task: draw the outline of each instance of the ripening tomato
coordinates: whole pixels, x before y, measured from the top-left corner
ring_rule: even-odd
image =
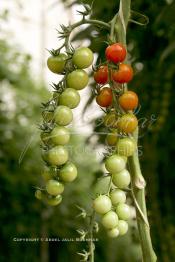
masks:
[[[92,52],[89,48],[85,47],[81,47],[81,48],[76,49],[73,55],[72,60],[74,65],[78,67],[76,68],[82,69],[87,68],[92,64],[93,60],[94,57]]]
[[[120,43],[117,43],[113,44],[107,47],[105,52],[106,58],[106,59],[115,63],[123,62],[126,56],[126,50],[124,46]]]
[[[118,154],[124,156],[128,157],[133,155],[136,150],[136,143],[134,139],[134,138],[125,137],[125,138],[120,139],[118,142],[116,147],[117,149]]]
[[[138,121],[135,115],[133,114],[126,114],[122,116],[118,121],[118,127],[120,131],[126,133],[126,134],[131,133],[136,129],[138,125]]]
[[[50,56],[47,61],[47,65],[51,72],[52,71],[53,73],[57,73],[58,74],[63,72],[66,62],[67,56],[64,54],[60,54],[56,56]]]
[[[118,135],[116,131],[117,130],[115,130],[111,131],[111,132],[107,134],[106,138],[106,142],[108,146],[112,146],[116,145],[116,144],[118,140]]]
[[[60,195],[64,190],[64,185],[58,181],[56,180],[50,179],[52,180],[49,180],[46,184],[46,190],[48,193],[49,194],[55,196]]]
[[[104,88],[100,90],[100,92],[96,98],[96,100],[97,104],[101,106],[102,107],[109,107],[112,103],[113,96],[111,88],[105,87]]]
[[[136,93],[132,91],[126,91],[126,92],[122,94],[119,98],[119,104],[123,110],[124,109],[126,111],[131,110],[135,110],[133,109],[137,108],[138,104],[138,97]]]
[[[108,80],[108,67],[106,66],[100,66],[98,70],[95,72],[94,73],[94,80],[97,82],[95,83],[102,84],[106,84]]]
[[[133,70],[131,66],[127,64],[123,64],[123,63],[119,65],[119,69],[114,71],[112,74],[112,78],[115,82],[120,83],[127,83],[132,80],[133,76]]]
[[[57,197],[52,197],[48,196],[46,200],[48,205],[53,206],[55,206],[61,203],[62,199],[62,196],[60,195],[55,196]]]

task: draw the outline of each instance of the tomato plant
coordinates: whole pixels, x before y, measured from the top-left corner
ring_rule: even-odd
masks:
[[[113,80],[118,83],[127,83],[132,80],[133,76],[133,70],[131,66],[130,65],[121,63],[120,65],[119,63],[119,69],[114,71],[113,70],[112,76]]]
[[[106,66],[101,66],[97,69],[98,70],[94,72],[94,80],[97,82],[95,83],[102,84],[106,84],[108,80],[108,67]]]
[[[126,54],[126,49],[123,44],[119,43],[115,43],[115,44],[110,45],[106,48],[105,55],[106,55],[106,59],[114,63],[124,62],[123,61],[125,60]]]
[[[110,88],[106,87],[104,87],[104,88],[100,90],[99,94],[97,95],[96,100],[97,104],[101,106],[102,107],[109,107],[112,103],[113,96],[112,91]]]

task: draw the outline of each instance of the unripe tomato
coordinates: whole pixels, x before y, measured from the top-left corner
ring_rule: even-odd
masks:
[[[73,163],[69,162],[67,163],[60,169],[59,173],[59,177],[65,182],[71,182],[76,179],[77,175],[77,169],[75,165]]]
[[[138,125],[138,121],[135,115],[133,114],[126,114],[122,116],[118,121],[118,127],[120,131],[126,133],[126,134],[131,133],[136,129]]]
[[[117,135],[116,131],[112,131],[112,132],[107,134],[106,138],[106,142],[109,146],[113,146],[116,145],[116,144],[118,140],[118,133]]]
[[[39,200],[43,199],[42,198],[42,191],[40,190],[36,190],[35,193],[35,197]]]
[[[117,226],[118,222],[118,218],[117,214],[113,211],[109,211],[109,212],[105,214],[102,218],[102,223],[105,228],[110,229],[115,228]]]
[[[135,110],[133,109],[137,108],[138,104],[138,97],[136,93],[132,91],[127,91],[119,97],[119,100],[118,100],[121,107],[123,109],[126,111],[131,110]]]
[[[128,220],[130,218],[131,214],[130,206],[128,206],[128,205],[124,203],[120,203],[120,205],[119,203],[116,209],[116,212],[119,218],[119,219],[124,220]]]
[[[64,92],[59,96],[59,104],[62,105],[66,106],[72,109],[77,107],[79,105],[80,101],[80,96],[79,94],[75,89],[71,88],[66,88]]]
[[[94,80],[97,82],[95,83],[102,84],[106,84],[108,80],[108,67],[106,66],[100,66],[98,70],[95,72],[94,73]]]
[[[52,180],[54,179],[50,180],[46,183],[46,190],[48,193],[49,194],[55,196],[59,195],[60,194],[64,191],[64,185],[56,180]]]
[[[95,211],[99,214],[104,214],[110,211],[112,206],[111,201],[109,197],[105,195],[101,195],[95,199],[93,203],[93,207]]]
[[[61,203],[62,199],[62,196],[60,195],[55,196],[57,197],[48,197],[47,200],[47,204],[51,206],[55,206]]]
[[[128,157],[133,155],[136,150],[136,143],[134,139],[133,138],[125,137],[127,138],[123,138],[119,140],[116,147],[117,149],[118,154],[124,156]]]
[[[70,135],[68,129],[62,126],[63,127],[57,126],[55,126],[50,135],[51,137],[52,142],[56,145],[64,145],[68,143],[70,139]]]
[[[109,107],[112,103],[113,96],[111,88],[105,87],[104,88],[100,90],[99,94],[97,95],[96,100],[97,104],[101,106],[102,107]]]
[[[113,44],[107,47],[105,51],[106,59],[115,63],[122,62],[123,62],[126,56],[126,50],[124,46],[120,43],[117,43]]]
[[[121,189],[124,189],[128,187],[131,181],[130,173],[125,169],[119,172],[114,174],[112,180],[112,181],[114,184],[116,186]]]
[[[63,72],[66,62],[67,56],[64,54],[60,54],[57,56],[50,56],[47,61],[47,65],[51,72],[52,71],[53,73],[57,73],[58,74]]]
[[[70,124],[73,119],[73,114],[70,108],[66,106],[61,106],[63,105],[59,106],[58,106],[55,111],[54,114],[54,119],[57,124],[61,126],[65,126]]]
[[[117,117],[115,112],[111,111],[113,112],[111,112],[105,115],[104,120],[104,125],[109,128],[116,128],[118,123]]]
[[[113,205],[116,206],[117,206],[117,204],[121,203],[125,203],[126,199],[126,193],[123,191],[119,189],[115,189],[110,193],[110,197]]]
[[[42,176],[45,182],[46,180],[46,182],[51,179],[52,179],[53,175],[53,173],[51,169],[45,166],[43,172],[42,171]]]
[[[128,229],[128,223],[127,222],[123,220],[119,220],[118,222],[118,226],[117,227],[119,231],[120,236],[121,235],[125,235],[127,233]]]
[[[89,79],[88,75],[84,70],[78,69],[73,71],[67,75],[67,84],[69,88],[74,88],[72,89],[80,90],[86,87],[89,81]]]
[[[68,151],[64,148],[66,147],[60,146],[56,146],[54,147],[48,151],[47,156],[47,162],[51,165],[58,165],[58,166],[62,165],[66,163],[68,159]]]
[[[112,78],[115,82],[120,83],[127,83],[132,80],[133,76],[133,70],[131,66],[127,64],[120,64],[119,67],[119,69],[114,71],[112,74]]]
[[[108,231],[108,236],[112,238],[114,238],[118,237],[119,233],[118,227],[116,227]]]
[[[89,48],[85,47],[82,47],[76,50],[75,51],[73,55],[72,60],[75,66],[80,69],[88,68],[93,62],[94,57],[93,54],[93,53]]]
[[[107,158],[105,162],[105,166],[106,168],[109,173],[114,174],[121,171],[125,168],[126,163],[122,157],[118,155],[115,154]]]

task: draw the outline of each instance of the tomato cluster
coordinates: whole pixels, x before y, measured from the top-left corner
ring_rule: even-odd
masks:
[[[42,157],[46,165],[42,173],[44,187],[36,190],[35,194],[36,198],[45,200],[43,201],[52,206],[58,205],[62,200],[62,194],[64,190],[65,183],[74,181],[77,176],[77,167],[69,160],[68,145],[70,138],[70,132],[67,126],[72,122],[73,118],[72,110],[78,106],[80,102],[80,95],[78,91],[86,87],[88,83],[89,79],[88,75],[84,69],[90,66],[93,61],[93,52],[88,48],[82,47],[74,51],[70,58],[70,54],[59,54],[50,56],[47,61],[48,68],[54,73],[59,74],[64,74],[65,76],[61,82],[61,85],[55,85],[56,89],[53,93],[52,99],[45,106],[43,113],[43,122],[41,136],[43,152],[42,153]]]
[[[138,120],[133,111],[138,107],[138,97],[136,93],[132,91],[127,91],[124,85],[133,79],[133,71],[132,67],[124,62],[127,53],[125,47],[120,43],[116,43],[107,47],[105,53],[107,61],[96,70],[94,74],[94,79],[97,84],[97,93],[96,102],[102,107],[106,107],[106,113],[104,117],[104,124],[107,129],[106,141],[108,145],[113,147],[112,154],[106,159],[105,164],[106,169],[111,177],[112,185],[109,189],[108,193],[97,197],[94,201],[93,204],[94,209],[97,213],[102,215],[102,223],[107,230],[110,237],[116,237],[119,235],[124,235],[128,229],[128,225],[126,221],[130,218],[130,206],[126,204],[126,190],[130,185],[131,179],[130,174],[126,168],[127,158],[133,155],[136,151],[137,146],[134,138],[132,134],[136,129],[138,125]]]

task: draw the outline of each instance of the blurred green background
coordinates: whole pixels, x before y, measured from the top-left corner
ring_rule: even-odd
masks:
[[[12,238],[29,238],[46,237],[73,238],[78,237],[76,230],[84,227],[84,220],[76,218],[78,211],[75,204],[85,207],[89,207],[92,195],[89,189],[93,191],[95,180],[101,175],[100,166],[93,153],[88,153],[95,145],[92,141],[88,147],[84,137],[72,137],[73,146],[82,145],[81,154],[73,154],[72,158],[79,168],[79,178],[66,188],[62,204],[55,208],[51,208],[38,201],[34,198],[34,186],[38,184],[40,175],[43,165],[40,155],[39,136],[37,125],[41,120],[40,104],[48,98],[48,91],[42,79],[35,80],[32,76],[31,67],[32,57],[19,48],[20,43],[15,43],[11,40],[10,35],[6,34],[0,28],[0,176],[0,222],[1,226],[0,243],[0,262],[7,262],[31,262],[68,261],[75,262],[81,260],[76,253],[85,248],[86,244],[78,242],[15,242]],[[139,113],[139,118],[144,118],[141,127],[140,146],[142,170],[147,183],[146,197],[153,244],[158,257],[158,261],[165,262],[175,261],[175,189],[175,166],[173,161],[175,153],[175,119],[174,115],[175,101],[174,83],[175,75],[175,2],[170,0],[148,1],[134,0],[131,8],[148,16],[150,21],[146,27],[133,24],[129,25],[127,37],[128,48],[136,75],[128,87],[138,93],[141,101],[141,109]],[[109,240],[102,228],[97,236],[95,262],[134,262],[141,261],[139,241],[135,224],[132,224],[128,235],[116,240]],[[89,39],[92,50],[103,56],[106,44],[103,42],[106,36],[106,32],[101,31],[98,39],[94,38],[94,27],[88,26],[86,30],[78,33],[73,40]],[[118,1],[95,0],[93,7],[93,17],[109,21],[117,11]],[[1,10],[0,19],[4,23],[8,23],[8,12]],[[66,9],[78,2],[63,1]],[[94,131],[100,131],[100,127],[96,128],[94,123]],[[84,146],[87,150],[82,153]],[[83,1],[90,4],[90,1]]]

